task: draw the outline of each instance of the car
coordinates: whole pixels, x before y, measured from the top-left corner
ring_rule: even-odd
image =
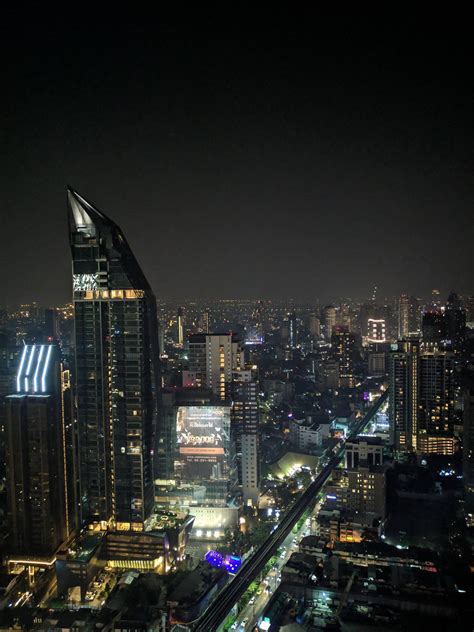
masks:
[[[249,605],[253,605],[255,602],[256,598],[254,595],[249,601]]]
[[[250,618],[245,618],[241,623],[241,627],[245,628],[248,623],[249,619]]]
[[[237,629],[238,625],[239,625],[237,620],[231,625],[230,629],[233,630]]]

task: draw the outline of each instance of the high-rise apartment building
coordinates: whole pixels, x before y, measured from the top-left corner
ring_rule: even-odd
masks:
[[[324,333],[325,339],[329,341],[331,339],[333,330],[336,324],[336,311],[334,306],[330,305],[324,307],[322,311],[322,319],[324,327]]]
[[[51,556],[57,548],[77,527],[77,519],[75,429],[73,419],[69,371],[64,369],[57,345],[24,345],[17,372],[15,393],[6,397],[6,476],[10,553],[39,556]]]
[[[259,419],[258,396],[258,383],[251,369],[244,369],[233,372],[232,391],[232,402],[231,435],[237,462],[237,467],[239,482],[242,486],[243,505],[255,507],[258,505],[259,489],[259,446],[258,423]]]
[[[390,413],[392,421],[393,438],[396,449],[418,450],[451,454],[453,449],[454,409],[454,355],[450,352],[421,348],[419,341],[400,341],[392,351],[389,358],[390,374]]]
[[[337,326],[333,329],[332,340],[332,344],[335,357],[339,364],[339,387],[353,388],[355,382],[354,369],[355,337],[346,327],[341,326]]]
[[[155,297],[121,229],[100,211],[76,192],[68,188],[69,225],[73,267],[73,292],[75,315],[75,370],[79,448],[79,464],[82,520],[98,521],[118,529],[142,529],[154,504],[152,461],[157,420],[158,363],[159,359],[156,305]]]
[[[298,337],[297,320],[295,312],[290,312],[287,317],[288,323],[288,346],[292,349],[296,349]]]
[[[466,311],[463,307],[459,298],[455,292],[452,292],[449,296],[446,305],[444,314],[446,326],[447,343],[450,349],[456,352],[462,353],[464,350],[466,335]]]
[[[215,397],[224,400],[229,397],[232,378],[232,372],[244,366],[244,354],[240,339],[237,335],[231,333],[227,334],[192,334],[189,338],[189,369],[183,372],[183,386],[187,387],[191,386],[204,387],[211,389]]]
[[[401,295],[398,302],[398,335],[399,339],[406,339],[411,334],[417,333],[420,327],[419,318],[419,307],[417,299],[411,296]]]
[[[463,475],[464,489],[466,504],[466,512],[470,517],[469,523],[474,527],[474,370],[464,372],[462,381],[463,401]]]
[[[177,342],[178,346],[183,347],[184,343],[184,315],[183,310],[180,306],[177,311]]]
[[[439,310],[440,311],[428,311],[423,313],[422,318],[422,339],[423,345],[427,348],[440,348],[445,346],[445,342],[447,337],[446,324],[445,318],[443,312]]]

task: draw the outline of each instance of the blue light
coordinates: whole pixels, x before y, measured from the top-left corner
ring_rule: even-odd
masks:
[[[223,556],[219,552],[211,550],[205,554],[205,558],[208,563],[213,566],[217,568],[219,568],[223,566],[224,560]]]
[[[224,564],[228,572],[232,574],[235,574],[241,566],[242,565],[242,561],[240,557],[236,556],[226,556],[224,562]]]

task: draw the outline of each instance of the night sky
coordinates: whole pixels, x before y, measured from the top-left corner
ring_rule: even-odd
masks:
[[[472,68],[466,35],[450,28],[364,28],[358,23],[325,23],[323,19],[302,29],[297,23],[270,25],[263,31],[209,21],[193,29],[191,24],[174,28],[55,26],[17,30],[4,26],[2,41],[1,210],[2,304],[36,300],[45,306],[70,301],[71,270],[66,218],[66,183],[71,185],[121,226],[158,298],[182,300],[189,298],[283,298],[332,300],[344,296],[369,297],[375,284],[383,297],[404,292],[425,296],[433,288],[473,293],[473,129]]]

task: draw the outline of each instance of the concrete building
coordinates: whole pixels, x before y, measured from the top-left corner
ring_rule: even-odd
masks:
[[[381,465],[383,462],[383,444],[381,438],[377,437],[368,437],[360,436],[360,437],[353,439],[347,441],[345,445],[346,449],[345,461],[346,467],[350,469],[354,468],[358,468],[359,464],[376,465]]]
[[[208,334],[200,333],[189,336],[189,369],[183,372],[183,386],[188,387],[193,386],[210,388],[214,395],[224,401],[229,395],[229,390],[232,379],[232,372],[244,366],[244,353],[239,337],[234,334]]]

